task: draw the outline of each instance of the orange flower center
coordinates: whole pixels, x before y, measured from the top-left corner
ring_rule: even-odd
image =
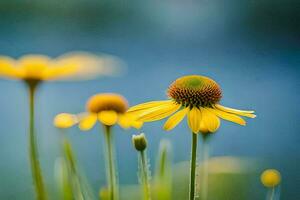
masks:
[[[125,113],[128,108],[128,104],[126,100],[123,96],[116,94],[111,94],[107,93],[105,94],[98,94],[91,97],[88,101],[86,106],[88,111],[94,113],[98,113],[102,111],[105,111],[112,110],[118,113]]]
[[[179,78],[172,83],[169,87],[168,92],[168,96],[173,99],[178,103],[184,106],[189,107],[208,107],[219,102],[222,97],[222,93],[221,89],[217,83],[208,77],[196,75],[189,75],[191,76],[186,76]]]

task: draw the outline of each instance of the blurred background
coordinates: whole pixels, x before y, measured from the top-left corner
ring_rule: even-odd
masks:
[[[249,199],[264,199],[266,190],[260,184],[259,173],[266,168],[276,168],[282,173],[281,199],[290,200],[300,199],[300,141],[299,130],[300,108],[298,104],[300,99],[300,66],[300,4],[298,0],[255,0],[247,1],[229,0],[225,1],[219,0],[182,1],[178,0],[155,1],[81,0],[1,0],[0,5],[0,54],[15,57],[30,53],[40,53],[55,57],[66,52],[80,50],[106,53],[115,55],[126,61],[127,69],[123,76],[112,78],[103,78],[86,82],[45,83],[40,88],[37,98],[37,127],[41,161],[47,184],[52,192],[56,190],[55,181],[53,177],[53,163],[60,154],[60,132],[52,126],[53,117],[60,112],[78,113],[84,111],[86,101],[91,95],[101,92],[116,92],[125,96],[132,105],[150,100],[166,99],[166,89],[171,82],[182,75],[199,74],[211,77],[219,83],[223,90],[222,105],[242,109],[254,109],[259,117],[250,120],[245,128],[223,120],[221,127],[211,140],[211,156],[233,156],[247,158],[258,165],[257,173],[251,176],[253,184],[249,184],[250,194],[257,196]],[[17,81],[9,81],[0,79],[0,119],[1,123],[0,136],[0,199],[33,199],[33,189],[27,157],[27,137],[28,109],[27,93],[23,84]],[[97,125],[91,132],[81,133],[76,126],[67,132],[72,141],[82,168],[96,193],[100,187],[105,186],[105,178],[102,130]],[[172,141],[174,166],[183,161],[189,160],[191,136],[185,123],[181,123],[175,130],[166,133],[162,129],[163,121],[145,124],[143,130],[148,138],[150,147],[148,151],[153,170],[160,139],[165,138]],[[137,159],[131,143],[131,135],[138,132],[132,129],[126,132],[116,126],[115,133],[120,181],[122,185],[137,184]]]

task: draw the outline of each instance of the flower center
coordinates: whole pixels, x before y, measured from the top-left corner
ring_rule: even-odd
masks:
[[[107,93],[105,94],[98,94],[91,97],[88,101],[86,106],[88,111],[94,113],[98,113],[102,111],[105,111],[112,110],[118,113],[125,113],[128,108],[128,104],[125,98],[120,95],[116,94],[113,94]]]
[[[194,75],[190,75],[179,78],[172,83],[169,87],[168,92],[168,96],[173,99],[178,103],[184,106],[189,107],[208,107],[219,102],[222,96],[221,88],[219,86],[216,82],[209,78],[204,76]]]
[[[38,55],[28,55],[23,57],[19,60],[18,64],[20,67],[24,77],[24,79],[29,80],[42,80],[45,74],[44,74],[50,63],[50,58],[46,56]]]

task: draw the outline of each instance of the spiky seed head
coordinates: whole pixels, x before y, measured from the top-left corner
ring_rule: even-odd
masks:
[[[183,105],[187,107],[208,107],[219,102],[222,97],[222,93],[221,89],[217,83],[213,80],[207,77],[198,75],[188,75],[190,76],[185,76],[177,79],[170,85],[167,93],[169,97],[173,99],[178,103]]]
[[[98,113],[102,111],[105,111],[112,110],[118,113],[125,113],[128,108],[128,103],[126,99],[122,96],[118,94],[108,93],[104,93],[102,94],[97,94],[91,97],[88,101],[86,107],[89,112],[94,113]]]
[[[133,145],[137,151],[144,151],[147,147],[147,140],[144,133],[137,135],[133,135],[132,138]]]

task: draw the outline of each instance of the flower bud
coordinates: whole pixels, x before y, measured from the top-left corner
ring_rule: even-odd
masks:
[[[138,135],[133,135],[132,137],[132,141],[134,146],[136,150],[140,151],[144,151],[146,149],[147,145],[147,140],[143,132],[142,134]]]

